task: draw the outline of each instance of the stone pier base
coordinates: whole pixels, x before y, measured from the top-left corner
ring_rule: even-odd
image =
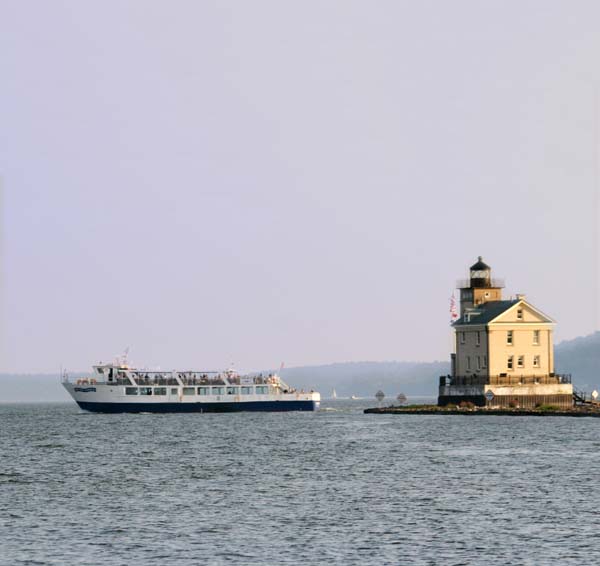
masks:
[[[560,383],[558,384],[537,384],[502,386],[486,384],[478,387],[470,386],[440,386],[438,401],[438,406],[458,405],[462,402],[470,402],[477,406],[486,406],[492,408],[522,408],[531,409],[544,405],[550,405],[563,409],[569,409],[574,405],[572,384]],[[486,394],[490,396],[489,401]]]

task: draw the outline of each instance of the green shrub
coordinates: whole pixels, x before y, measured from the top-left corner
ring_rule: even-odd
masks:
[[[548,404],[538,404],[537,406],[536,404],[536,409],[543,412],[555,412],[560,411],[560,408],[554,405]]]

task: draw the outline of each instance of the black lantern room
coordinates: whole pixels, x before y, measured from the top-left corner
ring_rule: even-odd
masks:
[[[491,271],[491,267],[484,263],[480,255],[477,262],[470,267],[470,288],[486,288],[492,286]]]

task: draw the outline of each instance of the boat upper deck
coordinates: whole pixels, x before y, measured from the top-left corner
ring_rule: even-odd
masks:
[[[124,365],[103,364],[94,366],[93,377],[81,377],[73,379],[65,372],[62,377],[65,382],[74,381],[78,385],[93,385],[100,384],[138,387],[173,386],[243,386],[262,385],[288,392],[297,391],[283,382],[279,376],[273,373],[266,374],[242,375],[231,369],[223,372],[209,371],[165,371],[134,368]]]

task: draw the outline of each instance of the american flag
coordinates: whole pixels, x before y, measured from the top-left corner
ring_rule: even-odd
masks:
[[[456,321],[459,317],[458,313],[456,300],[454,294],[455,293],[453,293],[450,299],[450,324],[451,324]]]

